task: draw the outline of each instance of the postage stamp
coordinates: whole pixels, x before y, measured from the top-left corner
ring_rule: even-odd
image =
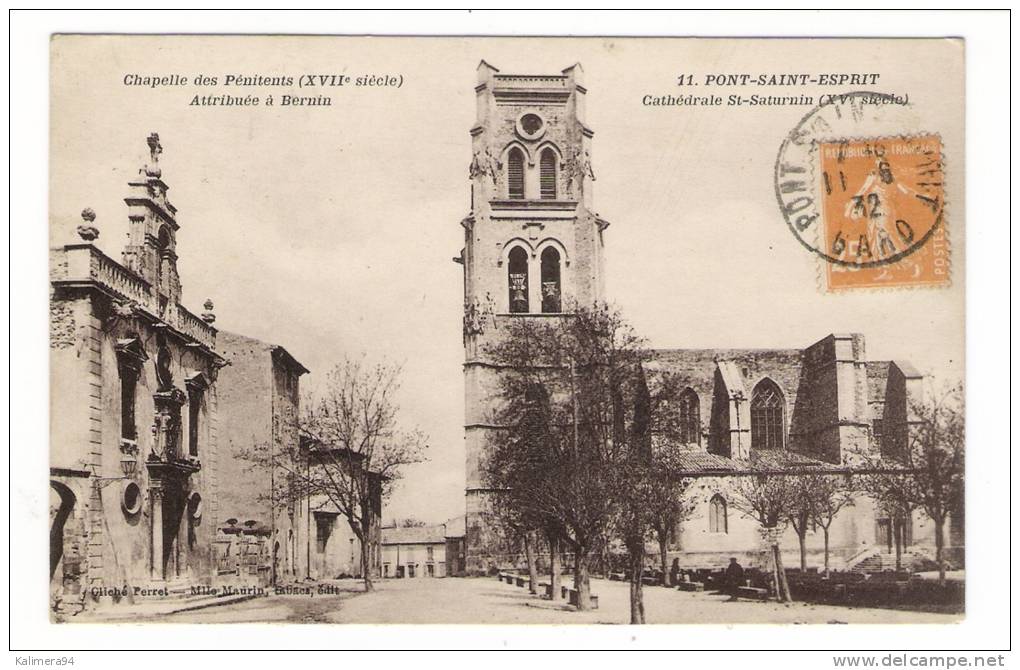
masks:
[[[938,135],[915,136],[819,144],[819,151],[822,185],[822,203],[823,235],[830,254],[841,262],[826,263],[827,286],[831,289],[945,283],[948,279],[949,250],[942,221],[943,207],[942,147]]]
[[[908,126],[907,101],[876,93],[855,93],[830,97],[808,114],[783,143],[776,166],[776,194],[785,218],[796,238],[819,257],[825,290],[945,285],[950,281],[950,248],[946,231],[942,140],[936,133],[901,134]]]

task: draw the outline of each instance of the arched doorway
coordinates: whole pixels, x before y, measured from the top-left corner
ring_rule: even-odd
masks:
[[[73,543],[71,524],[67,523],[72,518],[76,503],[76,497],[69,487],[57,481],[50,481],[50,578],[51,586],[62,586],[68,582],[76,582],[79,575],[79,557]]]

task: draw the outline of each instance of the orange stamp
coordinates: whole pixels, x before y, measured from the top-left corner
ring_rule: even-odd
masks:
[[[803,118],[783,142],[775,166],[775,193],[785,221],[799,243],[820,257],[825,290],[948,285],[950,279],[950,249],[946,231],[943,145],[939,134],[918,133],[909,127],[916,122],[906,99],[882,93],[856,92],[829,96]]]
[[[937,135],[819,143],[822,231],[825,246],[834,261],[825,265],[827,287],[832,290],[848,288],[945,284],[949,279],[949,250],[942,219],[944,199],[941,140]]]

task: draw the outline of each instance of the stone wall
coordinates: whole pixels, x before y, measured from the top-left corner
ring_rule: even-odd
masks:
[[[75,547],[80,583],[66,586],[83,599],[93,587],[145,586],[160,577],[161,550],[154,561],[150,549],[154,523],[152,498],[156,483],[145,463],[154,450],[154,395],[159,391],[155,367],[161,341],[165,342],[170,382],[186,396],[187,379],[198,372],[211,381],[216,378],[213,357],[203,349],[186,346],[187,340],[167,329],[155,328],[137,312],[118,310],[108,295],[83,287],[56,287],[51,296],[51,430],[51,477],[57,489],[73,497],[73,509],[65,528],[65,547]],[[216,383],[212,383],[203,393],[198,412],[198,458],[203,466],[170,492],[167,505],[177,505],[179,523],[162,529],[176,540],[170,551],[170,579],[210,580],[211,572],[210,554],[215,513],[195,502],[215,500],[216,427]],[[134,397],[135,441],[122,442],[122,380],[117,347],[126,341],[136,342],[143,360],[137,378]],[[180,416],[180,447],[186,451],[191,418],[185,405]],[[133,462],[132,471],[126,475],[126,462]]]

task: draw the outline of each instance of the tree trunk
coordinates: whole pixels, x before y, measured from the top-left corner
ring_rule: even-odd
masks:
[[[774,551],[772,551],[772,575],[775,594],[778,601],[782,601],[781,588],[778,569],[779,569],[776,559],[776,555]],[[742,584],[738,586],[743,586]]]
[[[668,587],[674,586],[672,583],[671,576],[668,570],[668,533],[660,533],[658,538],[659,542],[659,548],[660,568],[662,575],[662,585]]]
[[[798,537],[800,554],[800,571],[805,573],[807,568],[806,555],[806,527],[803,527],[802,532],[798,533]]]
[[[577,592],[577,610],[584,611],[590,610],[591,606],[590,599],[590,588],[587,549],[579,546],[575,548],[574,588]]]
[[[902,526],[900,518],[897,516],[893,522],[893,531],[895,543],[895,552],[896,556],[895,567],[896,572],[900,572],[902,568],[902,556],[901,533],[901,526]]]
[[[366,592],[370,592],[374,590],[372,579],[370,563],[371,559],[371,545],[368,532],[363,530],[359,538],[361,549],[361,571],[364,584],[364,588]]]
[[[776,568],[776,572],[778,576],[779,590],[776,592],[780,602],[792,602],[792,596],[790,592],[788,583],[782,561],[781,552],[778,543],[773,545],[773,551],[774,561]]]
[[[556,601],[561,599],[560,587],[561,575],[561,563],[560,542],[558,538],[551,535],[548,538],[550,550],[550,583],[551,589],[550,600]]]
[[[532,594],[537,594],[538,580],[537,568],[535,558],[535,546],[536,538],[533,531],[529,531],[524,534],[524,544],[529,576],[529,592]]]
[[[940,516],[934,520],[935,524],[935,546],[936,548],[935,559],[938,565],[939,575],[939,582],[940,586],[944,586],[946,581],[946,567],[943,559],[944,541],[944,537],[943,533],[944,529],[945,518]]]
[[[643,596],[644,549],[643,543],[639,542],[634,547],[629,547],[630,559],[630,624],[645,624]]]
[[[829,527],[823,527],[824,551],[824,573],[827,578],[829,576],[830,566],[829,561],[830,557],[829,552]]]

